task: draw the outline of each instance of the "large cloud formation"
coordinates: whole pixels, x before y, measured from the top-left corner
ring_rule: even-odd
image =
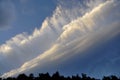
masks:
[[[5,29],[9,27],[10,27],[10,25],[15,18],[15,9],[14,5],[11,1],[7,0],[0,0],[0,31],[1,29]]]
[[[69,7],[71,8],[70,10],[68,6],[61,6],[62,4],[58,6],[54,12],[52,17],[48,17],[43,23],[41,28],[40,29],[35,29],[32,35],[29,35],[26,33],[19,34],[14,37],[10,40],[5,42],[7,43],[0,46],[0,64],[2,68],[0,72],[5,73],[1,76],[4,77],[14,76],[21,73],[27,73],[34,72],[32,73],[45,72],[53,72],[57,70],[59,70],[65,74],[68,74],[84,72],[98,77],[99,76],[103,75],[114,74],[114,70],[115,71],[117,75],[120,71],[117,66],[118,66],[117,62],[120,61],[120,58],[118,57],[120,50],[118,49],[119,45],[119,44],[115,45],[117,41],[118,40],[119,40],[118,36],[120,35],[120,25],[119,27],[120,20],[119,9],[120,1],[116,0],[110,0],[106,1],[102,0],[100,1],[96,0],[85,0],[82,4],[78,3],[76,3],[77,5],[73,7]],[[113,44],[112,41],[114,41],[114,46],[110,47],[107,45],[112,44]],[[85,7],[80,7],[80,5],[84,6]],[[109,48],[113,48],[110,51]],[[90,72],[92,69],[93,73]],[[102,74],[97,74],[100,72]],[[106,67],[106,69],[103,68]],[[93,4],[94,1],[94,6]],[[114,68],[116,69],[111,69]]]

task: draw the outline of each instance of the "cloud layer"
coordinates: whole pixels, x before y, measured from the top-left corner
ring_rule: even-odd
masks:
[[[101,59],[97,55],[98,59],[93,59],[87,62],[91,55],[93,55],[92,59],[96,54],[98,55],[101,53],[95,53],[96,49],[102,49],[101,45],[102,45],[106,44],[109,40],[113,39],[116,35],[120,35],[120,29],[119,25],[120,21],[120,16],[119,14],[120,10],[118,9],[120,2],[120,1],[114,0],[104,1],[100,1],[96,0],[95,3],[97,4],[93,5],[94,0],[91,0],[91,3],[86,0],[85,1],[83,7],[79,8],[81,7],[79,6],[83,4],[78,4],[74,7],[71,8],[73,9],[69,9],[69,7],[59,5],[53,13],[53,16],[51,17],[46,18],[46,19],[43,23],[41,28],[40,29],[35,29],[32,35],[29,35],[26,33],[19,34],[14,37],[10,40],[5,42],[7,43],[0,46],[0,65],[2,65],[2,69],[0,72],[6,73],[1,76],[4,77],[13,76],[23,72],[28,73],[32,72],[37,73],[38,71],[45,72],[50,71],[50,72],[58,70],[65,73],[71,73],[72,68],[74,73],[80,66],[81,68],[80,71],[89,73],[88,72],[92,69],[84,69],[81,67],[85,66],[94,66],[96,62],[100,62],[103,60],[104,63],[103,53]],[[116,54],[120,51],[116,50]],[[119,57],[118,56],[117,61],[119,61]],[[107,74],[107,72],[104,72],[104,74]],[[64,69],[67,67],[69,69]],[[105,65],[108,62],[106,61]],[[72,63],[72,62],[76,62],[77,63]],[[97,68],[94,71],[96,72]],[[101,70],[103,67],[102,65]],[[109,54],[110,55],[114,53]],[[92,53],[94,52],[95,54]],[[115,56],[114,59],[116,58]],[[110,70],[107,71],[109,72]]]

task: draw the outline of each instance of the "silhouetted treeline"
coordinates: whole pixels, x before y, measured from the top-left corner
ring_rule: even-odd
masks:
[[[55,72],[57,73],[54,73],[51,77],[49,73],[45,73],[44,75],[44,73],[40,73],[36,78],[32,73],[28,76],[24,74],[21,74],[16,77],[12,77],[4,78],[5,79],[0,78],[0,80],[100,80],[100,79],[96,79],[88,76],[87,75],[82,73],[81,76],[77,75],[73,76],[69,77],[71,76],[65,77],[59,74],[59,72]],[[120,78],[117,77],[113,75],[109,76],[104,76],[102,79],[103,80],[120,80]]]

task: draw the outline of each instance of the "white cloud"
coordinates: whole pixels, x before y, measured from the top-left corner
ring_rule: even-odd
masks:
[[[35,72],[38,70],[40,71],[55,70],[56,65],[62,62],[64,63],[64,61],[73,56],[83,55],[84,54],[80,54],[94,45],[98,45],[99,44],[98,42],[102,43],[103,40],[103,42],[109,39],[114,36],[114,35],[119,34],[119,29],[120,27],[118,26],[120,21],[119,19],[120,17],[118,14],[120,12],[117,8],[119,5],[119,3],[115,1],[111,0],[104,2],[99,5],[95,5],[97,6],[92,10],[87,12],[82,16],[77,14],[78,15],[71,15],[71,11],[67,10],[69,11],[64,10],[61,6],[58,7],[51,18],[46,18],[46,20],[44,21],[40,30],[36,29],[35,30],[32,35],[28,36],[26,33],[20,34],[3,44],[0,49],[0,55],[4,57],[3,58],[0,63],[2,66],[2,61],[5,60],[9,62],[5,62],[11,64],[13,63],[17,65],[13,65],[7,70],[11,70],[11,71],[2,75],[2,77],[6,77],[15,75],[21,73],[26,72]],[[10,59],[14,57],[16,59]],[[3,71],[4,69],[5,71],[6,67],[4,67]],[[109,35],[112,33],[113,36]],[[90,6],[91,5],[87,3],[87,5],[89,5]],[[18,68],[19,69],[14,69],[14,68]],[[7,64],[4,65],[6,66]]]
[[[3,66],[2,70],[0,70],[1,73],[3,73],[15,68],[19,67],[20,66],[25,62],[30,60],[34,58],[45,51],[53,45],[53,44],[62,32],[62,27],[70,22],[70,21],[75,19],[76,17],[80,15],[77,14],[76,15],[72,16],[71,15],[73,14],[68,14],[72,11],[74,14],[74,12],[76,13],[74,8],[73,10],[69,10],[65,9],[61,6],[58,6],[54,12],[53,11],[53,16],[51,17],[46,18],[46,19],[43,23],[40,30],[39,29],[35,29],[34,32],[30,35],[28,35],[28,34],[24,32],[20,34],[19,34],[7,41],[6,42],[6,43],[0,46],[0,53],[1,57],[0,64],[1,65]],[[70,15],[71,17],[70,19]],[[76,16],[75,18],[74,16],[75,16]]]

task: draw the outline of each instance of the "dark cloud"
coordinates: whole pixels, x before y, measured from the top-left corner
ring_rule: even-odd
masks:
[[[1,0],[0,1],[0,30],[3,29],[4,29],[10,26],[10,25],[13,21],[15,18],[15,8],[13,4],[12,3],[12,2],[5,0],[7,1]]]

